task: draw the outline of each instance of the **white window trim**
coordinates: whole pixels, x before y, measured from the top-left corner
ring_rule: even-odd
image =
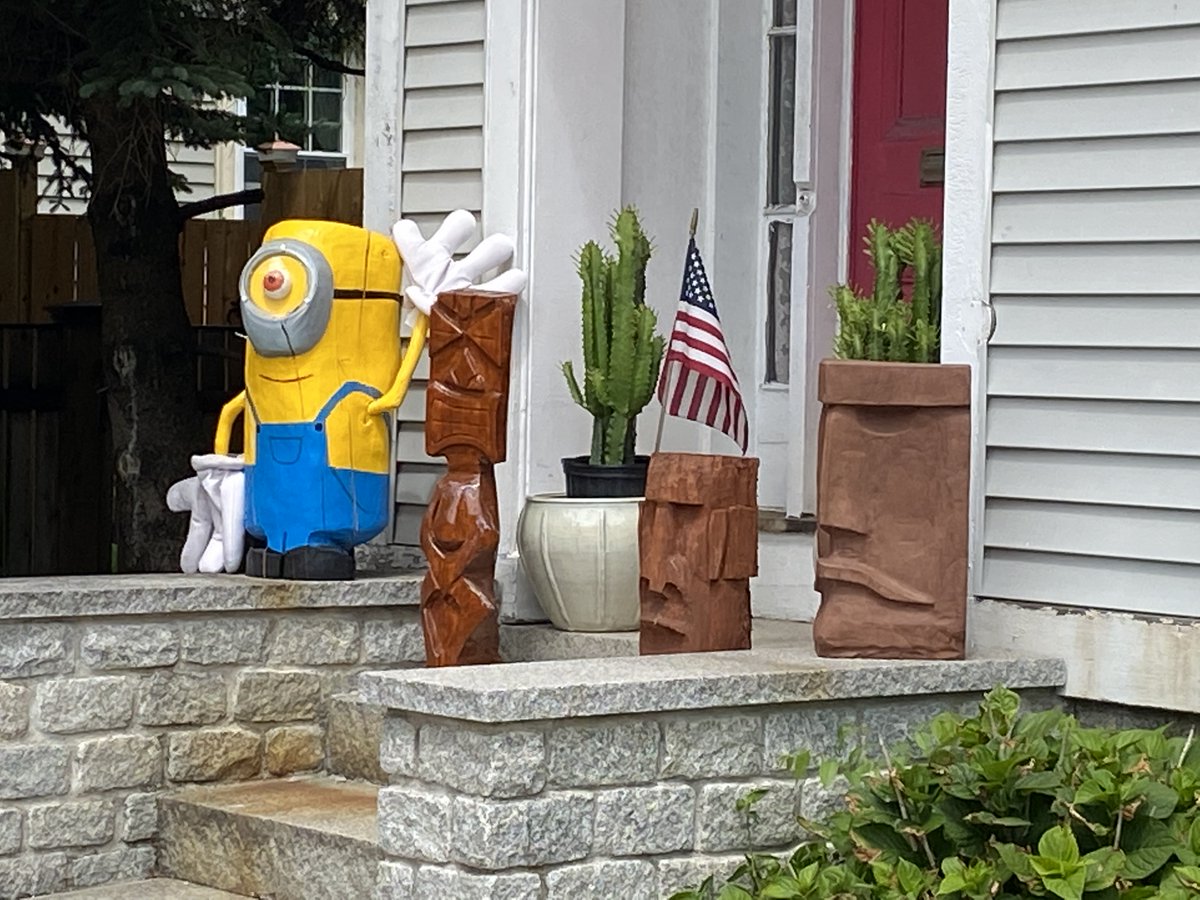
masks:
[[[765,328],[767,318],[768,224],[775,216],[765,206],[768,171],[766,136],[760,152],[759,196],[763,201],[759,240],[759,309],[755,380],[756,407],[755,440],[776,436],[786,442],[785,508],[793,516],[815,511],[817,438],[820,408],[816,392],[816,376],[820,360],[830,355],[836,322],[827,293],[829,286],[845,280],[849,259],[849,222],[853,85],[854,3],[844,0],[798,0],[793,176],[798,192],[796,213],[791,214],[793,251],[788,384],[766,383]],[[769,114],[769,48],[764,39],[762,67],[764,136]],[[763,4],[764,38],[771,20],[772,1]],[[840,79],[818,77],[831,69],[840,73]],[[783,430],[781,435],[762,431],[773,424]]]

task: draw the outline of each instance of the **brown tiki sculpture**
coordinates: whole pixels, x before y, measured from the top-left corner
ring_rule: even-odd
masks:
[[[421,544],[429,565],[422,589],[421,609],[428,666],[445,666],[499,662],[498,617],[494,580],[499,534],[498,507],[493,467],[506,456],[506,427],[512,328],[517,296],[466,290],[441,294],[431,314],[429,338],[430,372],[426,404],[426,453],[447,458],[449,471],[439,480],[421,526]]]
[[[651,459],[639,522],[641,624],[640,629],[640,653],[649,654],[747,649],[751,646],[750,578],[757,573],[757,458],[679,453],[657,453]]]

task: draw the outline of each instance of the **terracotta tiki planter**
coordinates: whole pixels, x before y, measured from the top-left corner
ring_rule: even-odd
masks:
[[[757,573],[757,482],[759,459],[683,453],[657,453],[651,458],[639,523],[641,628],[639,653],[646,654],[750,649],[750,578]]]
[[[819,436],[816,587],[823,597],[813,626],[817,654],[830,657],[961,659],[964,654],[967,585],[971,374],[968,366],[826,360],[820,366],[819,397],[823,405]]]

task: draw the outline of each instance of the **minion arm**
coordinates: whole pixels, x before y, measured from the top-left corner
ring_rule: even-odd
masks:
[[[428,329],[428,317],[418,312],[405,354],[393,384],[382,396],[367,405],[367,414],[378,415],[396,408],[403,402],[419,359],[425,345]]]
[[[214,453],[228,455],[232,428],[238,416],[244,412],[246,405],[246,392],[242,391],[223,406],[219,418],[214,445]]]

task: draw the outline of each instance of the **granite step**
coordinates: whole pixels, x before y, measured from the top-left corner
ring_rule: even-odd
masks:
[[[374,896],[379,852],[376,819],[377,786],[318,776],[226,785],[189,787],[163,797],[160,803],[160,869],[164,874],[231,892],[280,900],[336,900]]]
[[[155,878],[133,882],[125,882],[49,895],[44,900],[244,900],[244,895],[231,893],[170,878]]]

